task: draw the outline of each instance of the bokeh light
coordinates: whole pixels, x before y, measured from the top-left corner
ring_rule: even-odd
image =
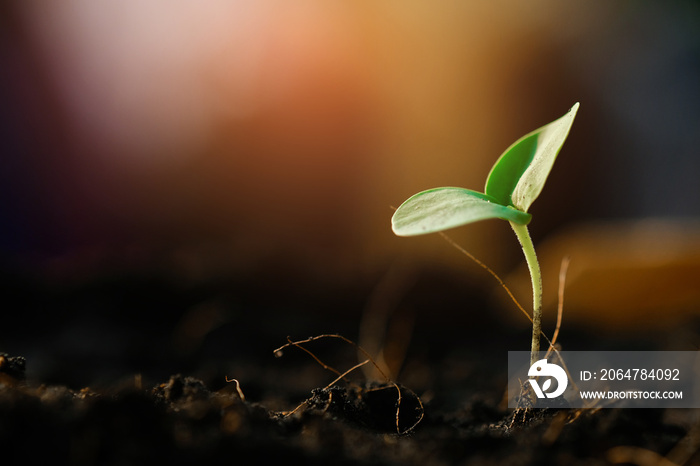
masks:
[[[419,190],[445,184],[480,189],[494,159],[517,137],[561,115],[577,100],[582,109],[545,193],[533,208],[536,241],[572,222],[595,219],[700,215],[697,149],[700,136],[698,6],[690,1],[666,4],[595,1],[477,2],[285,2],[212,1],[202,4],[159,0],[105,4],[84,0],[49,3],[28,1],[2,5],[2,16],[3,150],[2,251],[6,261],[47,260],[62,271],[100,267],[106,259],[139,267],[157,262],[192,280],[223,273],[250,274],[275,267],[292,276],[341,283],[379,272],[396,260],[462,263],[463,259],[437,238],[406,240],[392,236],[389,226],[392,207]],[[490,222],[453,232],[457,240],[501,272],[522,262],[516,244],[505,226]]]

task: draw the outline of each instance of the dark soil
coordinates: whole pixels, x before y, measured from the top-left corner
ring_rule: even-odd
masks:
[[[686,464],[700,464],[695,413],[691,410],[619,409],[584,410],[554,409],[515,412],[503,406],[507,351],[526,347],[529,340],[526,327],[509,328],[497,312],[478,312],[481,317],[471,322],[464,317],[463,306],[488,307],[476,290],[465,290],[460,280],[430,272],[421,277],[401,301],[417,320],[398,381],[365,380],[360,369],[347,373],[346,379],[329,386],[337,376],[299,348],[287,347],[278,359],[272,351],[286,342],[287,335],[300,339],[323,333],[340,333],[355,340],[369,291],[359,285],[335,292],[302,292],[303,287],[279,285],[280,280],[251,280],[192,286],[142,275],[112,274],[60,286],[35,276],[7,274],[4,292],[12,306],[4,312],[0,338],[0,376],[0,464],[71,464],[76,465],[167,464],[299,464],[440,465],[463,464],[650,464],[667,455]],[[359,362],[355,349],[339,339],[322,339],[304,345],[320,360],[343,373]],[[573,349],[649,348],[659,344],[640,337],[633,341],[594,340],[589,333],[563,328],[560,340]],[[463,330],[475,325],[468,340]]]

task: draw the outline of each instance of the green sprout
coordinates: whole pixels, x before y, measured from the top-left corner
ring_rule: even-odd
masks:
[[[542,312],[542,282],[540,268],[527,226],[532,217],[528,210],[533,202],[540,194],[557,156],[569,132],[580,104],[576,103],[564,116],[520,138],[503,153],[492,168],[487,178],[484,193],[458,187],[443,187],[423,191],[407,199],[395,212],[392,218],[392,229],[397,236],[412,236],[436,232],[478,221],[494,218],[502,219],[509,222],[522,247],[531,277],[533,292],[533,326],[531,350],[531,364],[539,359]]]

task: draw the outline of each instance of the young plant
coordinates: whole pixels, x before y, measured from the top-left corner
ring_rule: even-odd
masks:
[[[485,219],[498,218],[509,222],[522,247],[531,277],[533,292],[533,326],[531,350],[531,364],[539,360],[542,305],[542,284],[540,268],[527,226],[531,219],[528,209],[541,192],[555,160],[569,132],[580,104],[576,103],[564,116],[520,138],[503,153],[492,168],[487,178],[484,193],[457,187],[444,187],[427,190],[414,195],[404,202],[395,212],[392,218],[392,229],[397,236],[411,236],[436,232]]]

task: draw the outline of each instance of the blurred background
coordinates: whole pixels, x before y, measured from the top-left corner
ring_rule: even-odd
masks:
[[[483,306],[499,309],[505,322],[528,324],[487,275],[436,235],[397,239],[390,230],[391,209],[419,190],[440,186],[460,186],[481,190],[492,163],[516,138],[563,115],[578,100],[582,107],[543,193],[532,208],[531,232],[542,257],[549,316],[554,316],[559,261],[571,256],[564,322],[618,331],[693,318],[700,308],[700,229],[693,219],[700,218],[700,4],[689,1],[537,1],[343,2],[210,1],[202,4],[161,0],[100,3],[85,0],[4,2],[0,7],[0,119],[2,168],[0,174],[0,258],[5,284],[0,350],[36,357],[34,370],[48,378],[60,360],[76,361],[87,352],[116,367],[118,360],[137,368],[146,351],[139,338],[155,338],[188,355],[215,331],[240,350],[223,329],[244,328],[249,336],[256,332],[251,309],[263,304],[284,310],[269,331],[282,341],[294,324],[304,333],[332,332],[341,320],[358,326],[364,309],[405,303],[416,282],[427,283],[426,311],[416,310],[413,318],[461,326],[482,302],[468,299],[469,294],[486,294]],[[528,309],[530,291],[517,242],[505,222],[490,221],[453,230],[450,236],[505,278]],[[459,294],[452,307],[441,304],[449,290]],[[81,324],[59,332],[76,315]],[[129,337],[109,337],[116,327]],[[27,335],[41,336],[41,349]]]

